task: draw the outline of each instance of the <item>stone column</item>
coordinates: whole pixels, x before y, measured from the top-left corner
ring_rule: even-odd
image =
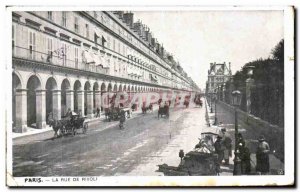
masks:
[[[74,111],[74,90],[66,90],[66,108],[69,109],[70,107],[71,111]]]
[[[246,81],[246,97],[247,113],[249,113],[250,115],[251,111],[251,87],[253,86],[254,80],[250,78],[249,77]]]
[[[15,132],[22,133],[27,131],[27,89],[16,89],[15,100],[16,103],[15,104],[16,108],[15,115],[16,116],[15,121],[15,128],[16,126]]]
[[[87,93],[87,114],[88,118],[92,118],[93,116],[93,91],[88,90]]]
[[[53,107],[53,118],[57,120],[60,120],[61,118],[61,90],[54,90],[52,91]]]
[[[77,90],[77,100],[78,112],[78,114],[80,110],[81,112],[81,116],[84,116],[84,91],[82,90]]]
[[[46,127],[46,90],[36,90],[36,128],[41,129]]]

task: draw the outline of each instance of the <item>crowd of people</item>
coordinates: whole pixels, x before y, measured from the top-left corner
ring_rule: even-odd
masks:
[[[262,134],[258,139],[258,145],[256,151],[256,164],[255,171],[251,173],[251,156],[250,158],[251,153],[249,149],[246,145],[245,141],[241,133],[238,133],[237,138],[237,144],[236,155],[240,162],[241,175],[260,174],[264,175],[268,174],[270,169],[269,158],[270,149],[269,145],[266,141],[264,136]],[[232,157],[232,140],[229,133],[228,135],[225,128],[222,128],[220,133],[217,138],[214,144],[215,152],[218,156],[217,161],[217,167],[219,173],[220,171],[220,165],[229,166],[229,158]]]

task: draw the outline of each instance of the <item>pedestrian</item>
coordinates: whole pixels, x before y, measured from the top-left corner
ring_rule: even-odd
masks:
[[[98,106],[96,110],[97,114],[96,112],[96,117],[100,117],[100,110]]]
[[[215,153],[218,155],[218,162],[217,160],[219,167],[222,163],[222,161],[224,157],[224,150],[225,148],[222,141],[222,137],[219,135],[218,134],[217,139],[214,144],[215,149]]]
[[[123,110],[121,110],[120,115],[120,124],[119,125],[120,129],[123,129],[124,128],[124,124],[126,120],[126,112]]]
[[[256,153],[256,171],[259,173],[263,174],[267,174],[268,173],[270,168],[269,159],[269,155],[270,149],[269,144],[265,141],[265,137],[262,135],[261,135],[258,140],[259,142]]]
[[[82,113],[81,109],[79,109],[78,114],[79,117],[82,117]]]
[[[246,146],[245,145],[245,141],[241,133],[238,133],[237,142],[238,150],[239,148],[240,147]]]
[[[243,175],[249,175],[251,171],[251,165],[250,161],[251,161],[250,155],[250,151],[249,148],[245,146],[241,146],[239,153],[240,151],[241,167],[241,171]],[[241,145],[241,142],[240,144]]]
[[[228,165],[229,165],[229,157],[233,156],[232,155],[232,140],[230,136],[226,131],[226,128],[222,128],[221,130],[223,137],[222,135],[223,140],[222,141],[225,149],[224,150],[224,159],[225,163],[223,164]]]
[[[71,109],[69,107],[66,113],[65,117],[71,117],[72,113]]]

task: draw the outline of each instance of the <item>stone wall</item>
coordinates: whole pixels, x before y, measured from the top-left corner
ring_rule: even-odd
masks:
[[[266,139],[270,146],[271,150],[277,158],[279,158],[283,163],[284,161],[284,128],[273,125],[259,118],[252,115],[250,115],[245,112],[238,109],[238,119],[239,129],[245,129],[245,132],[242,133],[245,139],[250,140],[248,141],[253,141],[257,140],[260,135],[264,135]],[[219,101],[218,104],[225,109],[234,116],[234,107],[223,102]]]

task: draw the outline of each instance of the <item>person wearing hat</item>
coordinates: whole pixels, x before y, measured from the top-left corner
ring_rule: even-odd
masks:
[[[259,142],[256,153],[256,171],[262,174],[266,174],[268,173],[270,168],[269,159],[269,155],[270,149],[269,144],[265,141],[265,137],[262,135],[261,135],[258,140]]]
[[[222,137],[219,135],[218,134],[217,139],[214,144],[215,150],[215,152],[218,156],[218,161],[219,167],[222,163],[222,161],[224,157],[224,152],[225,148],[222,141]]]
[[[226,132],[226,128],[222,128],[221,130],[223,137],[222,135],[223,140],[222,140],[224,147],[224,156],[223,154],[225,162],[224,164],[226,165],[229,165],[229,157],[233,156],[232,155],[232,139],[231,139],[229,134],[227,133]]]

